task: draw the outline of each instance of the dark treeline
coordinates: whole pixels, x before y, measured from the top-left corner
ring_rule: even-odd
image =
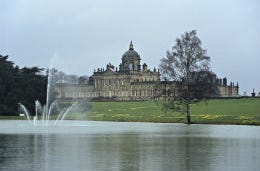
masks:
[[[29,67],[20,68],[11,61],[8,60],[8,56],[4,56],[0,55],[0,115],[17,115],[19,111],[19,107],[18,103],[20,102],[26,106],[31,113],[34,113],[35,100],[39,100],[44,105],[46,101],[46,97],[47,77],[45,73],[43,75],[44,69],[36,67],[27,68]]]

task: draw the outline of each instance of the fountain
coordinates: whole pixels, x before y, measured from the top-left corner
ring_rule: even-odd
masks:
[[[49,125],[50,116],[55,106],[57,106],[57,102],[55,101],[52,102],[49,108],[49,110],[44,104],[43,108],[41,104],[37,99],[35,102],[35,115],[33,118],[33,122],[31,120],[29,112],[25,106],[21,103],[19,103],[19,105],[21,109],[24,113],[26,118],[27,119],[29,124],[33,123],[34,126],[35,125],[45,125],[45,126]],[[69,112],[70,112],[78,106],[78,102],[74,102],[72,105],[60,111],[58,115],[55,120],[54,125],[61,123],[62,119],[63,121]],[[40,124],[39,120],[43,121]]]
[[[25,106],[21,103],[19,103],[19,105],[21,109],[22,110],[23,110],[26,117],[29,123],[31,123],[30,118],[29,112]]]
[[[46,104],[42,106],[39,100],[35,100],[35,115],[32,120],[29,113],[29,112],[25,106],[21,103],[19,103],[20,109],[24,114],[29,124],[38,125],[48,126],[50,124],[49,120],[54,120],[53,124],[56,125],[60,124],[71,111],[77,109],[79,106],[79,102],[75,102],[73,103],[69,106],[60,110],[58,104],[58,103],[53,94],[55,94],[54,88],[56,83],[55,76],[55,70],[53,67],[52,69],[48,69],[48,78],[47,91]],[[54,116],[51,119],[50,116],[52,113],[55,108],[57,112],[58,111],[59,111],[57,116],[55,119]]]

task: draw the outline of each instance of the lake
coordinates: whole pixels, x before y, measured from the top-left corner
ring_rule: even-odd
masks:
[[[182,124],[148,123],[110,122],[80,121],[63,121],[61,125],[57,126],[53,126],[51,122],[49,127],[29,125],[25,120],[0,120],[0,170],[24,171],[33,170],[60,171],[69,170],[67,171],[87,170],[91,171],[98,170],[122,170],[129,171],[140,170],[149,171],[153,170],[158,171],[162,170],[169,171],[175,170],[178,171],[218,171],[222,170],[229,171],[256,171],[260,170],[260,127],[254,126],[206,125],[189,125]]]

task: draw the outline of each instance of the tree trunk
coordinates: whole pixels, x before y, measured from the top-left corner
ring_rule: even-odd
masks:
[[[189,102],[187,102],[186,107],[187,123],[187,124],[191,124],[190,113],[190,109]]]
[[[186,110],[187,118],[187,123],[188,125],[191,124],[190,115],[190,105],[189,107],[190,103],[190,93],[189,88],[190,76],[189,61],[187,65],[186,71],[187,75],[186,73],[186,87],[187,85],[186,89],[187,93],[186,91],[186,99],[187,97],[186,104],[186,108],[187,112]]]

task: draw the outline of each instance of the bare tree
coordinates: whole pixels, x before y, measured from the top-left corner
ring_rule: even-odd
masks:
[[[183,102],[185,106],[185,111],[187,119],[187,123],[189,124],[191,123],[190,114],[190,104],[193,97],[191,91],[192,91],[191,86],[194,79],[193,77],[194,73],[204,71],[209,71],[210,67],[209,63],[210,61],[210,57],[206,55],[206,50],[201,47],[201,40],[197,36],[196,30],[192,30],[192,31],[184,33],[181,38],[177,38],[175,46],[173,46],[171,51],[167,51],[167,56],[161,59],[160,67],[163,75],[165,78],[174,80],[178,90],[177,97],[178,95],[178,100]]]

